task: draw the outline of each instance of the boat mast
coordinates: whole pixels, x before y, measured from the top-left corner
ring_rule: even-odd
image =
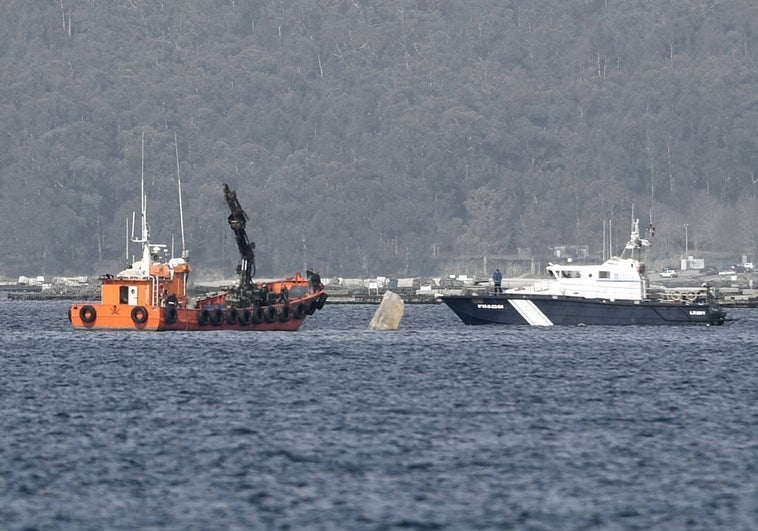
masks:
[[[186,247],[185,242],[185,235],[183,211],[182,194],[178,148],[177,136],[175,132],[174,134],[176,159],[177,177],[178,191],[179,201],[180,223],[181,233],[182,253],[181,257],[185,260],[188,260],[189,256],[189,252]],[[172,256],[173,254],[173,248],[172,250]]]
[[[125,238],[125,264],[130,265],[129,258],[129,244],[130,240],[129,227],[129,222],[128,215],[125,220],[126,229]]]
[[[150,276],[151,255],[149,241],[149,232],[147,220],[147,201],[144,190],[144,132],[143,130],[141,141],[141,237],[138,239],[133,239],[133,242],[142,244],[142,258],[139,269],[143,276]]]

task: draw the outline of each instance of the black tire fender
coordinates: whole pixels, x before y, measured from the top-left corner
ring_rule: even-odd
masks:
[[[272,305],[264,307],[266,308],[263,311],[263,320],[268,323],[272,323],[276,321],[277,315],[276,308]]]
[[[290,306],[286,305],[280,305],[277,312],[279,322],[287,322],[291,319],[292,315],[292,311]]]
[[[240,325],[245,326],[251,325],[250,324],[252,320],[252,311],[248,308],[244,308],[240,314],[239,312],[239,321]]]
[[[238,323],[239,321],[239,314],[237,308],[233,307],[231,307],[226,313],[226,320],[227,324],[234,325]]]
[[[83,323],[91,323],[95,321],[97,316],[97,313],[94,307],[90,305],[86,305],[81,307],[79,311],[79,316]]]
[[[221,325],[224,316],[223,312],[220,308],[216,308],[209,313],[210,322],[216,326]]]
[[[131,317],[134,323],[138,324],[142,324],[146,322],[149,316],[148,311],[144,306],[137,306],[132,309],[131,313]]]

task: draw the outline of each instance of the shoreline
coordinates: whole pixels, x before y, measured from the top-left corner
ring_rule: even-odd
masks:
[[[420,305],[442,304],[438,297],[443,295],[460,293],[461,289],[418,290],[396,289],[381,289],[370,293],[365,293],[361,290],[336,289],[328,290],[326,304],[331,305],[353,305],[362,304],[379,305],[383,299],[384,293],[389,291],[399,295],[405,304]],[[5,290],[0,290],[0,298],[15,301],[96,301],[101,299],[99,290],[86,289],[62,290],[40,290],[26,289],[21,291]],[[758,308],[758,297],[751,289],[748,295],[738,288],[721,288],[717,304],[727,308]],[[487,292],[487,288],[479,290],[483,293]],[[197,292],[195,296],[204,292]]]

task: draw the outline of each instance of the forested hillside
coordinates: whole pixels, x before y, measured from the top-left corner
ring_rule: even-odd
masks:
[[[591,253],[600,256],[604,223],[613,220],[617,252],[627,234],[632,205],[646,225],[650,211],[657,229],[654,256],[665,260],[683,253],[686,223],[691,253],[756,254],[758,159],[758,4],[753,0],[572,0],[386,0],[108,0],[4,0],[0,34],[0,274],[113,273],[124,262],[126,221],[139,206],[140,136],[145,131],[145,172],[152,240],[180,245],[174,138],[177,134],[188,247],[197,270],[232,272],[237,259],[221,187],[228,181],[250,216],[249,233],[257,243],[259,275],[285,274],[311,265],[326,276],[443,274],[458,257],[500,257],[528,249],[540,258],[558,244],[589,245]]]

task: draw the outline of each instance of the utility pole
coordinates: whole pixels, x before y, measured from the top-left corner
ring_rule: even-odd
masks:
[[[688,244],[688,224],[684,224],[685,232],[685,259],[689,259]]]

